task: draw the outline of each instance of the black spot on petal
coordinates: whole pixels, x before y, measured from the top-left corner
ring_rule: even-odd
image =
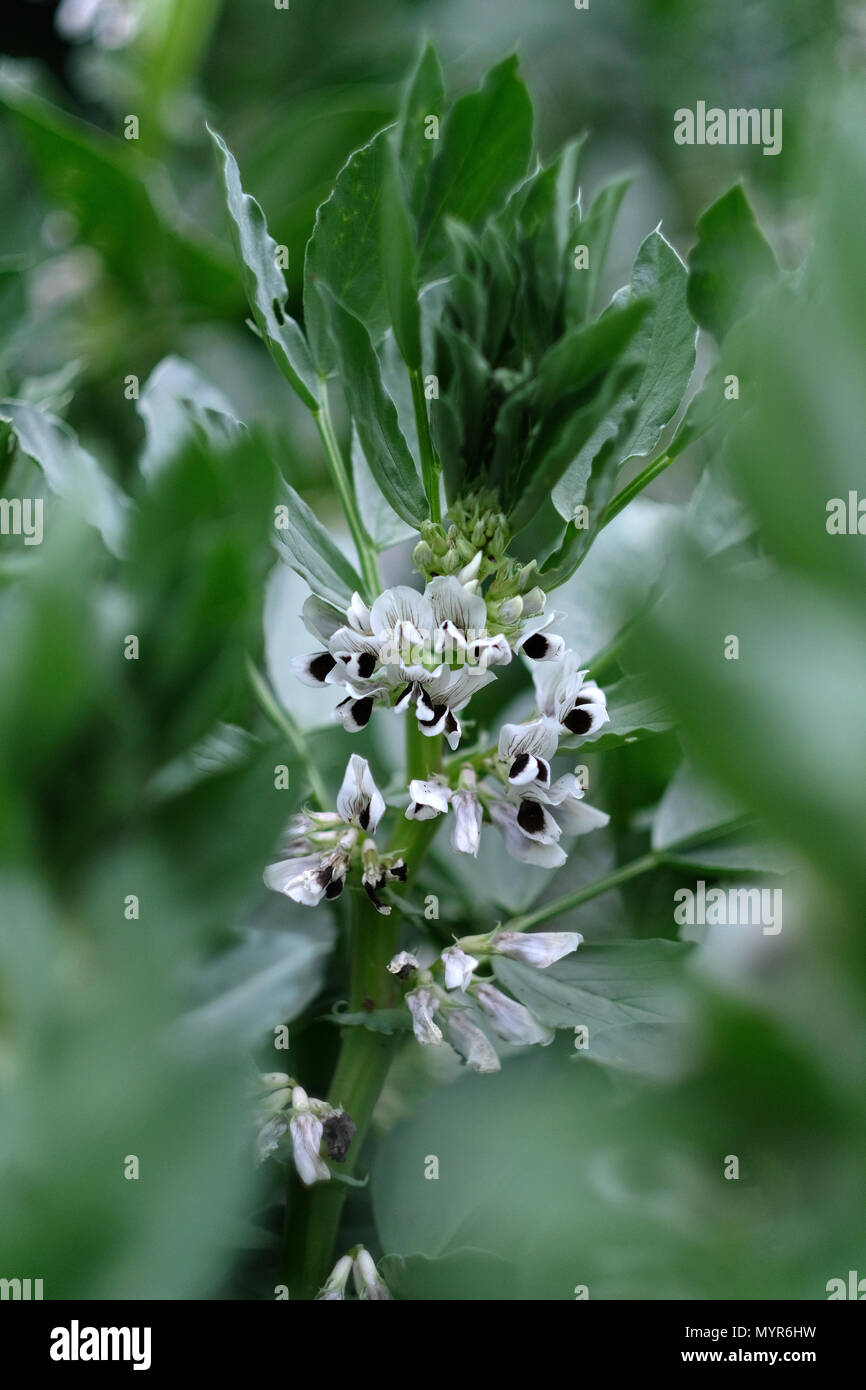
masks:
[[[575,706],[565,717],[563,723],[572,733],[578,735],[585,734],[590,728],[592,721],[592,712],[588,709]]]
[[[329,900],[333,900],[339,897],[343,890],[345,880],[342,877],[337,879],[331,879],[325,891],[325,897]]]
[[[355,725],[359,728],[365,727],[369,720],[373,705],[373,701],[372,697],[364,697],[353,702],[351,708],[351,712]]]
[[[530,636],[522,645],[521,649],[524,654],[531,659],[536,660],[542,659],[547,653],[549,646],[547,639],[542,633],[537,633]]]
[[[311,676],[319,682],[324,683],[326,678],[334,668],[336,664],[336,659],[327,652],[323,652],[314,656],[310,659],[308,668]]]
[[[367,830],[369,826],[370,816],[370,807],[368,803],[362,810],[358,818],[359,825],[362,829]]]
[[[518,755],[512,762],[509,772],[509,779],[513,780],[521,775],[526,769],[530,760],[530,755],[525,752]]]
[[[377,663],[376,658],[372,653],[366,652],[362,652],[358,658],[357,665],[358,672],[361,677],[366,679],[370,677],[375,669]]]
[[[520,802],[517,815],[518,826],[528,834],[537,834],[543,831],[545,822],[543,807],[537,801],[530,799],[525,799]]]

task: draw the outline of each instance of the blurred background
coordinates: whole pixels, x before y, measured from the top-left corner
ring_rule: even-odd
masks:
[[[568,136],[588,131],[580,181],[590,194],[612,173],[634,173],[611,250],[609,289],[624,283],[639,240],[657,224],[685,256],[700,211],[740,176],[785,275],[782,288],[724,348],[756,384],[738,429],[706,437],[607,530],[555,604],[570,614],[564,633],[603,679],[639,673],[677,719],[647,720],[638,741],[589,753],[592,801],[612,813],[610,830],[585,842],[556,881],[493,855],[465,874],[434,857],[427,888],[450,898],[442,939],[585,885],[652,849],[656,870],[553,921],[597,943],[668,938],[679,962],[670,977],[652,955],[613,1067],[576,1057],[570,1036],[490,1077],[461,1076],[411,1047],[399,1057],[377,1116],[370,1188],[351,1194],[345,1237],[369,1242],[401,1296],[567,1298],[587,1284],[592,1298],[824,1298],[826,1281],[866,1265],[864,1076],[866,745],[862,537],[826,535],[826,502],[864,484],[866,337],[861,242],[866,213],[866,123],[857,93],[866,51],[866,10],[837,0],[593,0],[585,12],[565,0],[293,0],[285,11],[264,0],[17,0],[8,13],[0,78],[0,395],[53,411],[138,503],[129,562],[118,571],[71,518],[21,582],[22,552],[2,537],[0,695],[0,1276],[44,1278],[47,1297],[273,1297],[282,1214],[279,1175],[251,1172],[248,1082],[255,1064],[274,1069],[267,1033],[289,1020],[292,1065],[312,1093],[325,1093],[337,1038],[317,1018],[339,995],[339,921],[263,898],[258,877],[289,806],[271,794],[273,765],[293,760],[283,733],[251,700],[243,661],[251,651],[310,736],[329,788],[335,791],[347,752],[287,667],[306,640],[297,617],[305,587],[264,544],[272,496],[265,451],[335,527],[339,520],[312,426],[252,333],[224,219],[204,122],[224,134],[289,261],[290,307],[299,318],[303,250],[316,210],[349,152],[395,116],[401,83],[426,34],[437,41],[452,94],[474,86],[487,66],[515,47],[538,112],[537,147],[548,158]],[[254,440],[227,462],[201,446],[182,450],[169,477],[145,492],[137,462],[153,440],[153,422],[124,391],[170,354],[189,360],[220,394],[208,403],[254,427]],[[700,951],[681,953],[671,894],[695,880],[785,887],[785,927],[777,938],[744,928],[698,934]],[[673,110],[707,105],[784,109],[784,152],[674,144]],[[648,1068],[645,1042],[660,976],[684,1034]],[[143,680],[117,653],[129,631],[154,653]],[[393,772],[385,731],[373,727],[353,746]],[[35,486],[23,460],[7,458],[6,495]],[[695,385],[719,349],[702,336]],[[740,661],[721,658],[726,635],[740,635]],[[440,1155],[440,1181],[424,1181],[423,1158]],[[401,551],[383,556],[383,574],[400,574]],[[140,919],[123,915],[128,894],[141,896]],[[478,877],[492,894],[477,924]],[[140,1157],[141,1179],[124,1177],[127,1156]],[[138,116],[138,140],[123,138],[128,116]],[[521,700],[504,681],[497,699]]]

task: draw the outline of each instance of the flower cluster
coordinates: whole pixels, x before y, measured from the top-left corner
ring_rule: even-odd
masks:
[[[351,1274],[358,1299],[362,1301],[385,1301],[391,1299],[391,1294],[378,1272],[375,1262],[364,1246],[359,1245],[338,1260],[325,1283],[316,1296],[317,1301],[346,1301],[346,1288]]]
[[[385,811],[385,802],[372,777],[367,761],[358,755],[351,755],[336,802],[337,812],[317,812],[306,809],[290,819],[278,859],[264,870],[264,881],[267,886],[306,906],[316,906],[323,898],[332,900],[341,894],[351,868],[360,864],[363,886],[378,912],[387,915],[392,910],[379,898],[379,889],[392,880],[405,880],[406,870],[402,860],[395,854],[380,855],[372,838]]]
[[[486,599],[478,591],[482,551],[455,575],[439,575],[430,580],[423,593],[404,585],[386,589],[369,608],[356,593],[344,615],[312,596],[303,608],[305,625],[322,641],[324,649],[295,658],[292,666],[299,679],[311,685],[337,684],[348,693],[335,709],[335,717],[352,733],[366,727],[374,707],[380,704],[400,714],[413,707],[420,731],[430,737],[443,734],[453,751],[459,744],[462,728],[458,715],[476,692],[495,678],[491,667],[508,664],[518,651],[535,660],[548,660],[563,654],[563,640],[547,631],[558,615],[544,615],[545,596],[539,588],[512,602],[511,633],[492,630]]]
[[[442,778],[411,782],[407,818],[429,818],[446,812],[450,805],[455,813],[450,842],[455,852],[477,855],[484,818],[497,825],[513,858],[552,869],[561,865],[567,857],[559,842],[562,835],[577,836],[608,824],[608,816],[583,802],[584,790],[575,774],[569,772],[552,781],[550,760],[557,752],[562,736],[590,734],[608,720],[605,693],[579,669],[574,653],[566,650],[559,658],[533,670],[538,709],[537,717],[527,723],[502,725],[496,752],[480,760],[481,779],[475,762],[467,762],[458,770],[454,788]]]
[[[500,1070],[499,1054],[479,1023],[484,1018],[496,1037],[513,1046],[547,1045],[554,1040],[555,1031],[541,1022],[525,1007],[485,978],[477,978],[476,971],[491,958],[501,954],[542,970],[578,948],[583,938],[577,933],[523,933],[496,929],[490,934],[463,938],[444,950],[432,968],[423,970],[415,956],[405,950],[393,958],[387,969],[413,986],[403,997],[411,1016],[414,1035],[422,1045],[440,1045],[447,1041],[469,1067],[484,1074]]]
[[[337,1162],[344,1161],[356,1127],[348,1113],[323,1101],[309,1097],[304,1089],[286,1073],[266,1073],[257,1077],[260,1096],[256,1117],[258,1127],[255,1148],[256,1160],[261,1163],[278,1150],[285,1135],[289,1134],[295,1167],[302,1182],[306,1185],[329,1180],[331,1174],[320,1152],[324,1143],[328,1157]]]

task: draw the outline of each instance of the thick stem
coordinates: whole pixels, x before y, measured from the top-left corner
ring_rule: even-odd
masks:
[[[312,1299],[324,1282],[333,1263],[347,1186],[333,1180],[290,1195],[284,1245],[284,1278],[293,1299]],[[329,1091],[330,1103],[348,1110],[357,1128],[341,1172],[352,1177],[400,1035],[374,1033],[361,1025],[344,1029],[339,1056]],[[395,952],[399,929],[399,910],[395,908],[389,916],[378,914],[362,893],[353,893],[350,928],[352,944],[350,1010],[357,1011],[372,1004],[376,1008],[392,1007],[399,997],[399,985],[386,966]],[[407,892],[438,826],[438,821],[407,821],[401,817],[392,834],[391,847],[403,849],[407,862]],[[441,739],[421,736],[414,719],[406,716],[406,780],[429,775],[441,764]]]
[[[605,878],[565,896],[543,905],[534,911],[512,919],[508,930],[521,931],[529,930],[548,920],[580,905],[656,867],[660,861],[658,855],[652,852],[618,868]]]
[[[352,486],[333,427],[328,403],[326,386],[323,380],[321,384],[321,405],[314,413],[314,418],[327,455],[334,484],[354,542],[367,592],[364,596],[368,602],[372,602],[379,592],[380,585],[375,547],[363,525]]]
[[[430,433],[428,412],[423,380],[420,370],[414,368],[410,373],[413,406],[418,438],[424,488],[430,508],[431,520],[437,523],[441,521],[439,471]]]

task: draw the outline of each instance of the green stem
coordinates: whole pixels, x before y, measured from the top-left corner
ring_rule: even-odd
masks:
[[[327,455],[333,481],[356,548],[363,579],[368,591],[364,596],[369,603],[379,594],[380,584],[375,546],[365,529],[359,513],[353,489],[334,430],[329,407],[325,382],[321,381],[320,408],[313,412],[315,421]]]
[[[284,1248],[285,1279],[293,1299],[312,1299],[324,1282],[333,1263],[347,1187],[338,1181],[323,1182],[299,1194],[292,1178],[294,1200],[288,1204]],[[356,1026],[344,1029],[338,1061],[329,1090],[330,1103],[348,1110],[357,1128],[341,1172],[353,1176],[399,1037]],[[371,1001],[376,1008],[392,1007],[401,993],[396,979],[385,968],[396,950],[400,921],[397,908],[387,917],[376,912],[362,893],[353,893],[350,929],[352,945],[350,1009],[357,1012]],[[438,826],[438,820],[397,822],[391,843],[406,850],[407,892]],[[441,762],[441,738],[429,739],[419,733],[415,719],[406,717],[406,779],[428,776]]]
[[[561,898],[545,904],[534,911],[511,920],[508,930],[523,931],[529,930],[546,921],[578,906],[632,879],[652,870],[659,864],[660,858],[656,853],[651,852],[620,867],[604,878]]]
[[[247,666],[250,683],[262,709],[276,727],[286,738],[303,767],[310,784],[313,796],[321,810],[329,810],[330,800],[318,770],[310,756],[303,734],[290,714],[281,708],[267,681],[248,657]]]
[[[441,522],[439,472],[430,432],[427,405],[422,375],[420,369],[410,369],[410,377],[413,406],[418,438],[424,489],[429,503],[431,520],[436,523]]]

